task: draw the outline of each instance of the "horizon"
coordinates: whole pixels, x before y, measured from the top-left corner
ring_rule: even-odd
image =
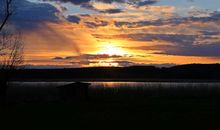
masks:
[[[193,63],[191,64],[148,64],[140,65],[124,66],[94,66],[78,67],[67,66],[63,65],[65,66],[53,65],[29,65],[31,64],[21,65],[16,68],[18,69],[73,69],[94,68],[122,68],[139,67],[147,67],[164,68],[170,68],[178,66],[182,66],[199,65],[220,65],[220,63],[205,64],[197,63]]]
[[[51,0],[15,0],[16,13],[12,15],[7,28],[18,29],[22,34],[24,45],[24,61],[23,65],[38,66],[66,66],[74,68],[85,67],[120,67],[135,66],[152,65],[165,66],[187,64],[211,64],[220,63],[220,5],[220,1],[216,0],[208,0],[142,0]]]

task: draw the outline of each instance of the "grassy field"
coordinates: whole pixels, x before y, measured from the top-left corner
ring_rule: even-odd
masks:
[[[154,99],[149,99],[143,102],[134,101],[128,102],[113,102],[93,101],[81,103],[77,103],[69,105],[65,104],[34,104],[10,106],[1,110],[1,118],[3,125],[11,129],[23,128],[34,129],[73,129],[75,128],[88,129],[96,127],[104,129],[116,129],[114,128],[133,129],[141,128],[150,129],[166,129],[170,128],[175,127],[179,129],[210,129],[217,129],[220,117],[220,99],[201,99],[192,99],[188,98],[184,99],[168,98],[152,98]]]
[[[211,88],[206,86],[171,88],[164,88],[160,86],[154,88],[129,88],[124,87],[120,88],[102,88],[102,87],[89,90],[89,100],[87,101],[67,103],[63,103],[53,100],[41,101],[44,99],[38,99],[30,95],[24,95],[24,98],[31,98],[25,102],[15,103],[11,103],[5,107],[1,107],[0,117],[2,125],[10,129],[16,129],[20,128],[27,129],[57,129],[61,130],[78,129],[91,129],[93,128],[105,130],[122,129],[124,130],[129,129],[135,130],[142,129],[148,129],[152,130],[159,129],[195,130],[205,129],[208,130],[218,130],[218,125],[220,118],[220,89],[216,86]],[[35,88],[31,90],[25,89],[27,94],[34,90],[38,95],[41,92],[45,92],[50,95],[50,92],[56,92],[46,88],[40,90]]]

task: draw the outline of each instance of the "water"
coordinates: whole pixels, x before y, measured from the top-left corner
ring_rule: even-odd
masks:
[[[136,99],[140,100],[147,99],[150,97],[220,97],[220,83],[208,83],[176,82],[88,82],[91,83],[89,90],[89,96],[91,100],[101,100],[105,101],[110,100],[110,101],[115,100],[113,101],[124,100],[136,100]],[[8,91],[8,100],[11,102],[25,103],[30,102],[56,102],[60,100],[60,92],[57,86],[61,86],[69,84],[74,82],[11,82]]]
[[[140,87],[138,88],[156,87],[170,88],[175,87],[215,87],[219,86],[220,88],[220,83],[216,82],[207,83],[203,82],[201,83],[195,82],[197,83],[189,82],[89,82],[87,83],[91,83],[91,88],[98,88],[102,87],[107,88],[124,88],[122,87],[131,88],[135,88]],[[12,82],[8,84],[11,86],[14,87],[16,86],[17,87],[56,87],[65,85],[70,84],[75,82]]]
[[[141,87],[139,88],[156,87],[161,87],[165,88],[176,87],[199,87],[197,86],[204,87],[214,87],[219,86],[220,88],[220,83],[186,83],[182,82],[184,83],[176,82],[93,82],[91,86],[92,87],[96,87],[94,88],[98,87],[113,88],[118,88],[125,87],[132,88],[132,87],[136,88]]]

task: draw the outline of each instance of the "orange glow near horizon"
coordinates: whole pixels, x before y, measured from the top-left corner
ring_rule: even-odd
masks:
[[[50,66],[90,67],[99,66],[106,66],[104,67],[119,66],[121,67],[151,65],[190,64],[202,63],[200,64],[220,63],[220,16],[220,7],[216,6],[219,0],[213,0],[210,6],[205,6],[207,2],[203,2],[188,0],[177,2],[168,2],[168,0],[120,0],[120,3],[116,0],[25,0],[20,0],[17,5],[22,5],[21,7],[4,29],[6,33],[0,33],[0,40],[9,34],[15,34],[19,33],[19,41],[21,37],[23,48],[23,65]],[[0,56],[6,54],[1,51]],[[0,61],[4,58],[0,57]]]
[[[120,47],[119,48],[120,44],[121,43],[113,42],[103,42],[99,44],[101,44],[101,48],[100,46],[101,49],[97,51],[97,54],[106,54],[110,56],[116,55],[120,55],[121,56],[129,53],[127,52],[123,49]]]
[[[151,49],[151,46],[158,45],[172,45],[171,43],[164,41],[152,40],[154,41],[140,41],[134,40],[124,37],[123,38],[117,37],[113,37],[113,35],[118,35],[118,32],[111,31],[110,27],[108,32],[110,36],[101,38],[93,36],[91,30],[84,28],[80,28],[76,25],[65,23],[61,24],[49,23],[47,25],[47,31],[43,28],[32,32],[27,32],[24,38],[25,42],[24,59],[25,59],[24,64],[39,65],[66,65],[75,67],[89,67],[98,66],[113,67],[126,65],[126,61],[128,65],[133,65],[141,64],[139,65],[150,64],[180,64],[203,63],[220,63],[220,59],[215,57],[197,56],[184,56],[178,55],[160,54],[156,53],[162,51],[166,48],[158,48],[158,50]],[[95,30],[97,34],[105,34],[99,27]],[[54,60],[55,57],[60,57],[62,60]],[[83,57],[84,54],[92,55],[89,57]],[[98,56],[103,54],[108,56]],[[76,57],[71,59],[66,57]],[[147,48],[149,45],[149,49]]]

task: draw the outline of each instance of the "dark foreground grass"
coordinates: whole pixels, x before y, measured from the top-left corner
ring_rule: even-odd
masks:
[[[11,99],[7,106],[0,108],[1,130],[6,130],[27,129],[32,130],[47,129],[70,130],[94,129],[111,130],[117,129],[126,130],[151,130],[162,129],[167,130],[171,129],[180,130],[199,130],[203,129],[208,130],[216,130],[220,129],[219,120],[220,122],[220,90],[218,86],[212,87],[213,88],[203,86],[171,88],[164,88],[159,86],[152,88],[128,88],[124,87],[120,88],[97,88],[89,90],[89,101],[66,103],[59,102],[59,96],[57,90],[50,90],[49,88],[33,89],[26,89],[18,95],[14,92],[9,96]],[[17,99],[21,94],[24,96],[20,100],[20,103],[11,101]],[[50,100],[44,99],[45,98],[49,98]]]
[[[114,102],[108,101],[93,101],[81,103],[67,104],[36,104],[14,105],[8,106],[4,108],[1,108],[1,127],[4,126],[9,129],[53,129],[65,130],[74,129],[91,129],[93,128],[106,130],[121,129],[125,130],[130,129],[136,130],[137,129],[151,129],[149,130],[160,129],[197,130],[203,129],[214,130],[218,130],[219,126],[220,114],[220,99],[212,98],[207,99],[199,98],[155,98],[151,98],[142,102],[134,101],[127,102],[123,101]]]

